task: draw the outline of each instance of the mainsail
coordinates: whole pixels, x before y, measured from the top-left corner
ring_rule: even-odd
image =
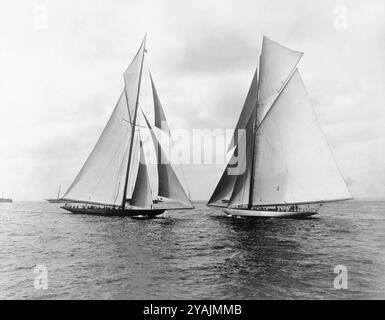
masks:
[[[222,176],[208,204],[215,205],[218,201],[223,200],[230,195],[229,207],[243,207],[296,204],[303,203],[316,203],[349,199],[351,195],[334,161],[329,147],[298,71],[295,67],[303,53],[283,47],[264,36],[260,63],[260,76],[255,75],[248,94],[246,101],[251,97],[257,97],[252,108],[246,102],[237,125],[237,129],[245,129],[246,148],[240,148],[239,144],[235,144],[238,153],[243,149],[243,154],[238,154],[238,158],[243,159],[246,164],[246,170],[235,177],[229,174],[230,163],[234,161],[234,155]]]
[[[82,168],[62,198],[69,200],[99,203],[114,205],[119,205],[122,200],[124,182],[124,178],[126,170],[125,165],[127,162],[127,151],[129,147],[132,128],[131,124],[124,120],[129,118],[126,99],[123,91],[120,97],[109,120],[98,141]]]
[[[249,118],[252,112],[256,107],[258,98],[258,113],[257,118],[261,121],[282,89],[285,83],[289,78],[304,53],[284,47],[264,36],[262,43],[262,49],[260,59],[259,82],[258,79],[258,70],[256,70],[248,93],[234,132],[232,139],[228,148],[228,151],[237,144],[235,138],[239,129],[245,129]]]

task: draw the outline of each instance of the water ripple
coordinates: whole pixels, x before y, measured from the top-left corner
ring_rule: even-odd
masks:
[[[57,205],[40,202],[18,203],[0,205],[0,298],[11,299],[177,299],[261,299],[330,298],[335,299],[358,298],[385,298],[385,232],[385,202],[364,201],[352,201],[325,206],[317,218],[304,220],[274,220],[232,219],[222,215],[220,210],[206,207],[198,202],[195,210],[186,212],[172,211],[154,220],[135,220],[130,218],[81,216],[66,213]],[[335,265],[345,265],[348,269],[348,290],[336,290],[333,286]],[[34,288],[34,275],[33,268],[37,265],[45,265],[48,271],[48,290],[38,290]]]

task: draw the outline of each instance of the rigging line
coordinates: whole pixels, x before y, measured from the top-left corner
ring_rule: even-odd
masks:
[[[286,86],[297,69],[297,66],[302,57],[304,53],[302,52],[300,52],[301,54],[290,73],[287,78],[283,81],[282,80],[281,85],[278,89],[274,89],[272,93],[265,99],[269,101],[272,96],[273,98],[275,92],[278,93],[277,97],[274,99],[266,113],[261,121],[259,125],[260,125],[269,112],[270,110],[273,106],[278,98],[281,94],[283,90]],[[285,47],[278,43],[275,43],[284,48],[291,50],[291,49]],[[261,75],[262,66],[261,64],[260,67],[260,73]],[[258,85],[258,89],[259,91],[259,87]],[[270,39],[269,39],[269,40],[273,41]]]
[[[304,88],[305,93],[309,101],[310,106],[312,111],[313,111],[317,124],[326,142],[328,148],[331,155],[331,157],[340,176],[345,184],[346,187],[350,195],[350,199],[353,199],[353,197],[349,187],[337,163],[333,155],[331,146],[330,145],[326,135],[322,127],[320,122],[316,111],[312,103],[309,95],[307,90],[305,86],[303,86]],[[300,77],[301,79],[302,82],[302,77]]]
[[[282,81],[279,89],[274,89],[273,93],[274,91],[279,92],[283,89],[286,84],[287,81],[289,81],[297,66],[299,62],[304,54],[304,52],[293,50],[287,47],[286,47],[279,43],[274,41],[269,38],[264,34],[263,37],[267,38],[270,41],[281,48],[299,53],[300,53],[300,55],[292,69],[286,80]],[[260,72],[263,69],[261,63],[260,65]],[[271,97],[272,95],[268,96]],[[263,44],[262,45],[263,47]],[[262,49],[261,50],[262,52]]]
[[[135,125],[130,121],[123,118],[122,120],[130,124],[135,127],[146,128],[146,127],[141,125],[135,124]]]
[[[265,124],[265,120],[272,112],[273,107],[275,106],[278,100],[278,99],[281,95],[283,91],[281,91],[281,92],[277,98],[275,99],[273,103],[269,109],[266,113],[262,120],[259,124],[257,128],[257,131],[260,130],[261,127],[264,122]],[[305,93],[302,97],[297,100],[298,101],[292,104],[293,105],[295,106],[302,102],[306,97],[306,95]],[[285,86],[286,88],[288,81]]]
[[[281,86],[277,91],[277,93],[280,93],[283,89],[288,81],[289,81],[294,72],[295,72],[296,68],[304,53],[302,51],[301,54],[294,66],[292,70],[286,79],[287,80],[285,80],[281,82]]]

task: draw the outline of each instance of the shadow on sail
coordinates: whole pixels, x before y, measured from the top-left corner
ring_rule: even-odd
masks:
[[[284,47],[264,36],[259,64],[235,130],[242,129],[246,131],[246,147],[240,156],[247,164],[247,172],[234,177],[229,176],[229,166],[227,166],[208,204],[212,206],[223,206],[226,214],[234,216],[253,217],[300,218],[315,215],[323,203],[352,199],[346,184],[335,163],[300,75],[296,67],[303,53]],[[235,144],[236,150],[242,150],[233,138],[230,147]]]
[[[142,82],[143,66],[145,54],[146,37],[145,37],[135,57],[124,73],[124,88],[110,118],[97,143],[80,171],[64,195],[60,200],[67,202],[62,208],[73,213],[100,215],[108,215],[154,217],[169,209],[189,209],[193,207],[174,171],[170,162],[158,164],[158,196],[154,199],[140,135],[141,130],[150,130],[153,135],[149,122],[148,128],[144,128],[138,124],[138,111]],[[170,131],[153,79],[150,73],[154,110],[155,125],[170,135]],[[178,206],[168,207],[168,198],[182,204]]]

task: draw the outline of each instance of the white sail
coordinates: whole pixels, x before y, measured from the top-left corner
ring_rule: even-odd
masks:
[[[232,167],[232,164],[236,163],[235,154],[238,154],[238,148],[237,146],[231,159],[225,169],[209,201],[208,200],[208,204],[214,204],[222,200],[226,200],[231,197],[237,178],[237,175],[233,174],[232,175],[230,171]]]
[[[129,119],[127,105],[124,92],[123,91],[111,116],[98,141],[79,173],[63,197],[65,199],[69,199],[79,201],[109,204],[120,204],[122,200],[124,182],[124,178],[126,170],[127,157],[132,127],[127,120]]]
[[[158,196],[164,197],[181,203],[190,206],[188,207],[193,207],[189,198],[186,193],[175,172],[171,165],[169,160],[162,148],[147,118],[143,112],[144,118],[150,131],[152,139],[156,154],[157,161],[158,181]]]
[[[134,59],[124,73],[125,87],[111,116],[96,145],[77,176],[63,197],[63,198],[78,201],[99,203],[106,204],[120,205],[123,199],[123,194],[132,129],[133,114],[137,97],[143,54],[145,43],[144,39]]]
[[[350,192],[337,168],[312,106],[298,70],[296,69],[279,96],[258,127],[256,139],[255,174],[255,182],[253,194],[253,205],[259,205],[331,201],[351,198]]]
[[[245,147],[245,152],[243,152],[239,155],[240,163],[244,164],[244,169],[241,174],[237,175],[236,182],[230,199],[229,206],[231,207],[248,204],[250,195],[250,188],[252,176],[252,157],[254,136],[253,131],[254,124],[255,118],[255,109],[250,116],[246,128],[246,134],[242,135],[241,142]]]
[[[139,166],[137,171],[137,175],[134,189],[132,194],[132,198],[130,202],[130,205],[143,208],[151,209],[153,203],[152,199],[151,186],[149,178],[144,152],[143,151],[142,143],[140,140],[140,147],[139,145],[140,153],[140,157]]]
[[[221,177],[208,203],[211,204],[230,197],[230,205],[236,205],[243,204],[248,202],[249,192],[249,188],[251,168],[252,147],[253,123],[255,115],[257,101],[258,81],[258,72],[256,70],[245,102],[236,126],[236,130],[232,136],[232,140],[229,146],[229,150],[235,145],[235,149],[233,155]],[[238,141],[241,141],[243,148],[240,150]],[[244,130],[244,134],[239,135],[238,130]],[[234,165],[239,169],[235,170]]]
[[[137,99],[139,82],[140,78],[143,55],[145,48],[146,37],[144,37],[143,41],[135,57],[129,66],[125,71],[123,75],[125,84],[125,93],[130,116],[129,118],[132,122],[133,120],[136,104]]]
[[[245,101],[233,135],[230,143],[228,149],[228,151],[237,145],[237,140],[242,138],[238,136],[239,132],[238,130],[244,130],[252,113],[256,109],[258,94],[257,96],[258,90],[258,70],[256,69]]]
[[[258,121],[262,120],[285,83],[301,58],[303,54],[302,52],[295,51],[285,47],[275,42],[264,36],[262,46],[262,50],[260,58],[260,71],[259,82],[258,105]]]
[[[153,96],[154,110],[155,126],[157,127],[166,133],[170,136],[171,135],[169,127],[167,122],[166,117],[161,104],[152,76],[150,72],[149,71],[150,75],[151,83]]]
[[[228,151],[235,147],[233,154],[220,179],[208,203],[209,205],[225,199],[230,198],[230,203],[236,204],[236,203],[244,201],[240,198],[248,198],[248,191],[246,195],[244,187],[240,188],[242,184],[241,180],[250,174],[250,168],[247,162],[246,155],[241,153],[239,154],[238,142],[245,138],[238,129],[247,131],[246,128],[251,118],[254,118],[253,113],[256,109],[257,102],[258,80],[258,70],[256,69],[245,101],[232,138],[228,148]],[[235,172],[234,166],[245,166],[248,171],[249,172],[241,174],[242,178],[238,178],[240,175]],[[251,138],[247,138],[248,141]]]

